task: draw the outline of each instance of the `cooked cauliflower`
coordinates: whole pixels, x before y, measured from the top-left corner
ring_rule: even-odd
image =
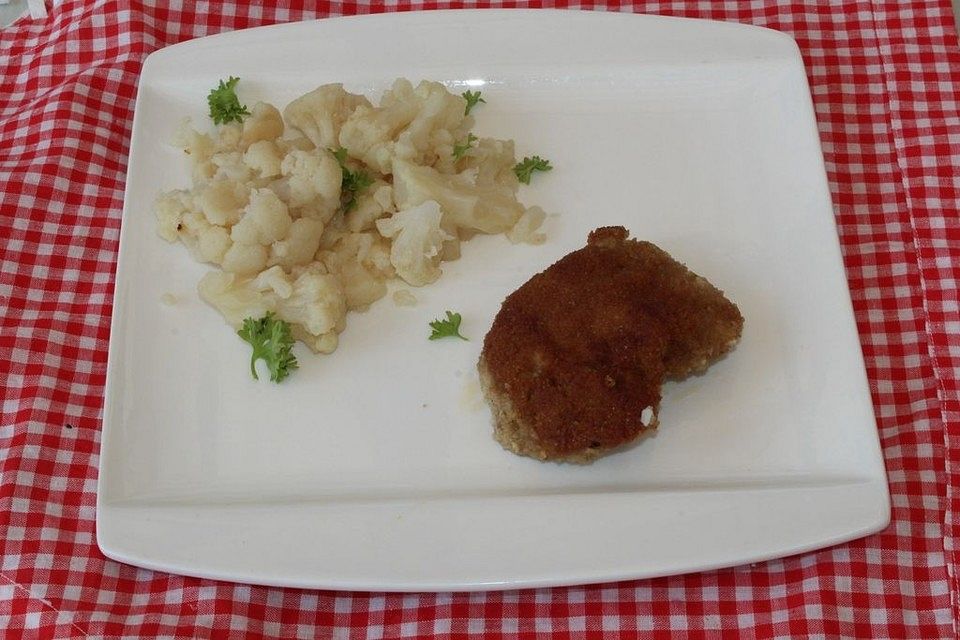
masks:
[[[386,280],[396,275],[390,260],[390,242],[375,232],[362,232],[358,233],[344,233],[327,249],[320,251],[317,257],[330,272],[339,272],[344,264],[351,261],[359,262],[367,269],[376,274],[379,279]]]
[[[191,210],[193,198],[191,192],[184,190],[175,190],[161,194],[153,205],[157,219],[157,233],[168,242],[176,242],[179,238],[183,216]]]
[[[476,169],[476,184],[481,185],[498,185],[516,194],[520,184],[514,169],[517,162],[514,149],[514,142],[510,140],[501,140],[490,138],[481,138],[471,152],[466,161],[467,166]]]
[[[226,254],[232,247],[232,243],[229,233],[224,227],[217,225],[210,225],[197,234],[197,250],[199,253],[202,261],[220,265],[224,261]]]
[[[417,301],[416,297],[408,290],[402,289],[395,291],[392,295],[392,299],[397,306],[411,307],[416,305]]]
[[[281,172],[286,178],[287,191],[286,195],[290,206],[295,208],[309,206],[309,215],[320,219],[324,222],[328,221],[339,207],[342,178],[342,172],[339,164],[332,154],[325,150],[304,151],[295,149],[289,152],[282,161]]]
[[[345,213],[345,220],[348,230],[356,232],[372,229],[375,221],[390,212],[393,208],[393,194],[392,187],[384,182],[378,181],[373,184],[358,199],[358,203],[352,210]]]
[[[253,108],[250,115],[243,122],[240,144],[244,149],[255,143],[262,141],[271,141],[282,136],[284,131],[284,122],[278,109],[272,105],[258,101]]]
[[[243,154],[238,151],[224,151],[214,154],[211,159],[211,162],[216,168],[214,179],[223,179],[241,183],[247,183],[252,177],[252,170],[243,160]]]
[[[516,244],[521,242],[531,244],[542,244],[545,240],[545,234],[537,231],[542,224],[546,216],[545,212],[538,206],[527,208],[515,225],[505,234],[510,242]]]
[[[516,198],[519,187],[513,141],[479,137],[466,153],[454,153],[455,146],[470,138],[474,120],[464,114],[466,101],[437,82],[396,80],[375,107],[366,97],[347,93],[340,84],[323,85],[289,103],[282,113],[266,102],[256,103],[243,121],[219,125],[213,134],[196,131],[184,120],[173,141],[191,160],[192,188],[162,193],[155,202],[157,232],[165,240],[184,244],[194,259],[217,266],[197,285],[200,296],[237,329],[246,317],[260,318],[270,311],[291,325],[291,334],[317,352],[329,353],[336,350],[348,311],[361,311],[387,294],[389,281],[398,277],[413,287],[427,285],[441,276],[440,262],[459,258],[461,245],[477,233],[504,233],[511,242],[540,243],[545,237],[539,230],[546,214],[538,207],[525,208]],[[405,306],[417,302],[408,290],[395,292],[394,303]]]
[[[370,103],[364,96],[347,93],[339,83],[324,85],[294,100],[284,109],[283,118],[288,126],[300,132],[310,140],[317,149],[337,148],[342,123],[359,107],[371,107]]]
[[[428,200],[414,207],[397,212],[390,219],[377,220],[376,227],[384,237],[393,239],[390,255],[390,259],[398,275],[409,284],[413,286],[422,286],[433,282],[439,278],[441,271],[439,267],[441,248],[444,241],[452,239],[450,235],[440,228],[441,213],[440,206],[436,201]]]
[[[241,208],[246,205],[248,197],[248,190],[242,183],[226,180],[215,180],[201,188],[199,198],[199,205],[208,222],[217,225],[235,224],[240,218]]]
[[[272,266],[277,265],[287,268],[310,263],[317,252],[324,227],[322,222],[311,218],[300,218],[293,221],[283,239],[275,241],[271,246],[268,264]]]
[[[198,132],[192,128],[189,118],[184,118],[174,135],[172,144],[181,149],[191,158],[192,180],[195,185],[200,184],[213,177],[216,171],[216,166],[210,161],[216,149],[214,139],[209,135]]]
[[[275,141],[271,140],[261,140],[250,144],[243,156],[243,161],[251,170],[256,172],[262,178],[274,178],[280,176],[283,153]]]
[[[336,339],[331,340],[328,335],[342,330],[346,309],[345,298],[338,280],[328,274],[305,272],[294,279],[285,273],[281,267],[274,266],[255,277],[244,278],[231,273],[211,272],[205,275],[197,285],[201,298],[216,308],[235,329],[240,327],[246,317],[261,317],[270,311],[293,326],[297,335],[313,349],[323,351],[331,345],[336,346]]]
[[[258,189],[251,192],[248,205],[244,208],[242,216],[232,229],[231,237],[234,241],[249,244],[255,244],[268,245],[285,237],[292,223],[287,206],[271,189]]]
[[[407,79],[397,79],[390,90],[385,92],[379,107],[363,107],[356,109],[343,125],[339,138],[340,146],[349,150],[350,154],[383,174],[391,174],[393,161],[397,158],[420,164],[432,165],[438,158],[450,156],[455,141],[466,138],[474,119],[464,115],[466,103],[462,97],[452,94],[440,83],[423,81],[415,88]]]
[[[235,122],[230,122],[220,126],[217,132],[218,134],[215,143],[215,148],[216,152],[229,152],[238,151],[241,143],[243,127],[241,123]]]
[[[414,207],[431,199],[439,203],[445,216],[445,222],[464,228],[491,234],[501,233],[513,228],[525,209],[516,199],[511,189],[497,183],[477,184],[471,171],[450,175],[441,174],[434,168],[421,166],[399,160],[394,163],[394,200],[399,209]]]
[[[294,279],[291,294],[278,302],[277,311],[278,316],[291,323],[300,325],[311,335],[319,338],[330,332],[342,330],[346,311],[346,301],[339,279],[329,274],[306,273]]]
[[[355,260],[351,260],[342,264],[339,273],[339,277],[343,287],[348,310],[362,310],[386,295],[387,287],[384,280],[378,278],[374,272]]]
[[[235,241],[223,255],[221,265],[224,271],[240,275],[254,275],[266,266],[268,255],[268,249],[262,245]]]
[[[465,115],[466,100],[460,96],[450,93],[442,84],[435,82],[423,81],[409,94],[409,82],[402,86],[402,91],[392,91],[381,103],[388,108],[395,103],[413,101],[418,107],[415,117],[397,138],[395,149],[396,156],[409,162],[426,165],[433,165],[440,155],[452,155],[452,147],[456,142],[466,138],[473,123],[473,118]]]
[[[343,285],[348,308],[352,310],[362,309],[386,295],[387,291],[385,282],[396,274],[390,261],[390,243],[374,231],[372,232],[344,233],[327,249],[319,251],[317,257],[330,272],[338,275]]]

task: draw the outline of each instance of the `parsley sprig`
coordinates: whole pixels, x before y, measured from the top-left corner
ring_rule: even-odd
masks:
[[[465,109],[465,115],[469,115],[472,109],[479,103],[486,103],[486,100],[481,97],[481,91],[475,92],[468,90],[461,94],[467,103]]]
[[[256,363],[257,359],[263,359],[266,363],[270,372],[270,379],[278,383],[287,377],[298,365],[296,358],[291,351],[294,341],[289,323],[275,317],[272,312],[268,312],[264,317],[258,320],[251,317],[246,318],[243,322],[242,328],[237,332],[240,337],[251,345],[253,349],[251,359],[251,373],[254,379],[259,379],[256,370]]]
[[[514,171],[519,181],[524,184],[530,184],[530,180],[533,172],[538,171],[544,172],[552,170],[549,160],[542,159],[537,155],[532,157],[525,157],[522,162],[518,163],[514,166]]]
[[[469,340],[460,333],[460,327],[462,319],[461,314],[452,312],[448,310],[446,313],[446,319],[435,320],[429,323],[432,332],[428,339],[435,340],[447,337],[457,337],[463,340]]]
[[[235,91],[239,78],[230,76],[226,82],[220,80],[218,87],[210,91],[208,96],[209,114],[215,124],[221,124],[233,121],[242,122],[242,117],[251,114],[245,105],[241,105]]]
[[[347,148],[341,147],[335,150],[330,150],[340,165],[342,173],[341,193],[342,203],[342,211],[347,212],[353,209],[357,204],[359,195],[374,182],[373,178],[366,172],[362,170],[352,171],[346,166],[347,154]]]
[[[454,160],[459,160],[467,151],[473,147],[473,145],[478,139],[474,134],[470,133],[464,142],[455,144],[452,153]]]

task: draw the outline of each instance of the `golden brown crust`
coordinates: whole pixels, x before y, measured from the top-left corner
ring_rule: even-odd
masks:
[[[669,341],[664,360],[666,377],[681,380],[691,374],[701,372],[735,345],[742,333],[743,318],[737,306],[724,297],[723,293],[704,278],[694,273],[657,246],[648,242],[628,239],[628,231],[622,227],[602,227],[590,233],[587,247],[571,254],[560,261],[581,253],[576,263],[601,278],[604,272],[616,274],[614,287],[633,288],[645,312],[660,321],[667,330]]]
[[[735,306],[724,298],[721,292],[651,243],[630,240],[624,227],[604,227],[591,232],[587,246],[569,254],[507,296],[486,338],[479,366],[484,393],[494,409],[496,439],[507,448],[519,454],[544,459],[584,462],[633,440],[657,425],[661,383],[665,377],[679,378],[701,370],[732,347],[740,335],[743,320]]]

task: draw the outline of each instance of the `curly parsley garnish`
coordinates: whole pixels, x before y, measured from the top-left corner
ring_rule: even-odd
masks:
[[[469,115],[472,109],[479,103],[486,103],[486,100],[481,97],[481,91],[475,92],[468,90],[461,94],[467,103],[465,109],[465,115]]]
[[[242,328],[237,332],[240,337],[251,345],[253,349],[251,360],[251,372],[254,379],[259,379],[256,370],[256,363],[257,359],[263,359],[266,363],[270,372],[270,379],[278,383],[288,376],[298,365],[296,358],[291,351],[294,341],[289,323],[277,318],[269,311],[264,317],[258,320],[251,317],[246,318],[243,322]]]
[[[226,82],[220,79],[219,86],[211,91],[207,97],[211,117],[216,125],[233,121],[242,122],[242,117],[251,114],[245,105],[241,105],[235,91],[239,78],[230,76]]]
[[[514,167],[514,171],[519,181],[525,184],[530,184],[531,175],[535,171],[540,171],[545,172],[553,169],[548,160],[543,159],[537,156],[526,157]]]
[[[465,142],[455,144],[453,150],[453,156],[455,160],[459,160],[473,145],[478,139],[474,134],[470,133]]]
[[[463,340],[469,340],[460,333],[460,327],[462,319],[461,314],[452,312],[448,310],[446,313],[446,320],[441,319],[430,322],[429,325],[432,329],[432,333],[429,337],[430,340],[435,340],[447,337],[458,337]]]
[[[342,173],[341,193],[342,203],[342,211],[347,212],[353,209],[357,204],[360,193],[368,187],[373,184],[374,180],[368,173],[362,170],[352,171],[346,166],[347,154],[347,149],[342,147],[335,150],[330,150],[340,165]]]

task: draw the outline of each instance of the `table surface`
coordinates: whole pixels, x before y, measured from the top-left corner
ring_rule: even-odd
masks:
[[[752,23],[785,31],[798,41],[806,63],[892,497],[892,524],[882,532],[850,543],[765,563],[675,577],[566,588],[481,593],[395,594],[278,589],[194,579],[130,567],[104,558],[95,543],[96,479],[108,339],[127,153],[139,70],[146,54],[169,44],[222,31],[333,15],[467,6],[449,2],[347,2],[278,9],[258,3],[227,3],[210,16],[156,2],[113,3],[103,1],[58,3],[45,20],[21,19],[0,32],[0,368],[3,402],[0,414],[0,625],[10,637],[503,637],[580,637],[599,630],[608,636],[719,637],[956,637],[958,584],[956,546],[960,444],[960,308],[957,288],[960,259],[960,55],[950,2],[741,2],[645,1],[468,3],[474,6],[552,7],[653,13]]]

